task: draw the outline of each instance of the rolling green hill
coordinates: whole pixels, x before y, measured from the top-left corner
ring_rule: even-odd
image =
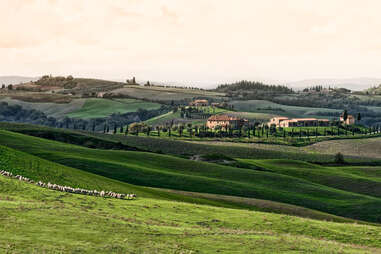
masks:
[[[209,253],[246,253],[250,252],[267,253],[289,252],[326,253],[377,253],[381,251],[381,229],[377,226],[327,222],[305,219],[284,215],[231,209],[144,198],[131,201],[91,197],[49,190],[0,176],[0,251],[6,253],[179,253],[192,253],[196,252]]]
[[[95,144],[100,143],[114,142],[118,147],[121,144],[128,146],[135,147],[141,150],[190,157],[188,156],[207,154],[221,154],[235,158],[266,159],[279,158],[301,160],[310,162],[327,163],[332,163],[334,160],[334,153],[327,150],[313,151],[312,146],[302,147],[297,147],[271,144],[224,142],[184,141],[171,139],[167,138],[163,139],[155,137],[115,135],[104,134],[53,128],[26,124],[6,123],[0,123],[0,129],[8,130],[34,136],[43,137],[64,142],[83,145],[89,147]],[[359,162],[366,163],[373,162],[377,163],[378,157],[367,157],[366,153],[350,154],[345,159],[349,162]],[[343,144],[351,144],[352,140],[342,140]],[[363,142],[377,140],[377,138],[363,139]],[[317,143],[326,144],[328,141]],[[100,147],[105,148],[105,146]]]
[[[342,222],[353,222],[353,220],[337,216],[302,207],[276,202],[257,199],[228,196],[224,196],[215,194],[192,193],[166,189],[150,188],[133,185],[94,174],[53,162],[16,150],[2,146],[0,146],[0,168],[7,171],[25,176],[36,181],[52,182],[57,184],[88,189],[107,190],[126,193],[135,193],[140,197],[160,199],[210,205],[221,207],[236,208],[279,213],[323,220]]]
[[[273,159],[275,160],[241,160],[242,161],[280,174],[301,178],[316,183],[339,189],[371,196],[381,198],[381,167],[356,167],[352,166],[332,167],[326,167],[314,164],[298,161]]]
[[[18,150],[23,151],[50,161],[130,184],[199,192],[264,199],[303,206],[341,216],[376,222],[381,222],[381,199],[367,195],[341,190],[324,185],[311,182],[304,179],[277,173],[225,166],[209,163],[188,160],[165,155],[141,152],[100,150],[81,147],[5,131],[0,131],[1,144]]]
[[[135,112],[139,109],[151,110],[160,108],[160,104],[147,102],[142,101],[133,99],[112,99],[114,100],[109,99],[91,98],[86,100],[82,108],[81,108],[66,115],[69,117],[86,119],[93,118],[99,118],[106,117],[114,113],[122,113],[120,114],[131,112]]]
[[[167,102],[185,100],[191,100],[196,97],[203,97],[215,99],[221,99],[225,94],[223,93],[194,89],[179,88],[171,87],[162,87],[152,86],[150,87],[130,85],[131,86],[126,86],[122,88],[112,91],[113,94],[117,95],[128,96],[139,99],[151,100],[158,101]]]
[[[268,119],[270,119],[272,115],[280,115],[290,117],[316,117],[323,118],[315,113],[320,112],[335,113],[340,114],[341,110],[322,108],[305,107],[295,106],[290,106],[279,104],[265,100],[247,100],[245,101],[233,101],[229,104],[232,104],[236,110],[240,111],[251,112],[261,112],[269,114]]]

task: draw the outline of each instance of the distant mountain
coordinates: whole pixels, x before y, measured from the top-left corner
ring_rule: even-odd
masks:
[[[12,84],[19,84],[23,82],[25,83],[26,82],[35,81],[39,79],[38,77],[32,77],[14,76],[0,76],[0,87],[3,84],[7,85]]]
[[[293,82],[288,82],[286,85],[296,89],[302,89],[308,87],[319,85],[321,85],[325,87],[329,86],[334,87],[339,87],[346,88],[352,90],[359,91],[367,89],[371,87],[377,86],[381,83],[381,79],[375,78],[352,78],[350,79],[310,79]]]

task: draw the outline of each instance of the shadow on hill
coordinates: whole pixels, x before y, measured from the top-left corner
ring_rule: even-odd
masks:
[[[51,132],[44,130],[25,130],[21,131],[13,130],[16,132],[31,136],[38,137],[51,140],[82,146],[89,148],[96,149],[102,149],[109,150],[111,149],[116,150],[139,151],[144,151],[144,150],[134,147],[123,144],[120,142],[114,142],[92,137],[80,134],[80,133],[67,132],[59,131]]]

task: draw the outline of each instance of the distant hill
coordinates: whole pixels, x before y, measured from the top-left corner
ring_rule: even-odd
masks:
[[[0,76],[0,85],[5,84],[5,85],[14,84],[24,83],[26,82],[35,81],[39,79],[39,77],[33,77],[15,76]]]
[[[381,95],[381,81],[380,84],[377,86],[375,86],[365,90],[366,93],[376,95]]]
[[[341,87],[346,88],[352,90],[359,91],[370,88],[371,87],[377,86],[381,83],[381,79],[375,78],[351,78],[349,79],[309,79],[298,81],[292,82],[288,82],[286,85],[293,88],[298,89],[302,89],[308,87],[314,86],[321,85],[325,87],[329,86],[334,87]]]

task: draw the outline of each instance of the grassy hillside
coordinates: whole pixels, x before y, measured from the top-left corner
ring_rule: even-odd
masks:
[[[123,182],[104,177],[43,159],[29,154],[5,147],[0,146],[0,168],[16,174],[20,174],[36,181],[52,182],[57,184],[90,189],[105,190],[109,190],[127,193],[135,193],[140,197],[179,201],[198,204],[205,204],[222,207],[272,212],[322,220],[342,222],[353,222],[353,220],[337,216],[302,207],[276,202],[257,199],[218,195],[214,194],[193,193],[172,190],[168,189],[155,189],[128,184]]]
[[[204,97],[218,99],[224,96],[224,93],[213,92],[202,90],[196,90],[181,88],[171,88],[155,87],[133,86],[126,86],[123,88],[117,89],[111,92],[114,94],[125,95],[140,99],[151,100],[154,98],[155,101],[165,101],[163,102],[177,101],[187,99],[191,100],[196,97]]]
[[[68,117],[80,118],[84,119],[95,118],[99,118],[106,117],[114,113],[122,113],[120,114],[131,112],[135,112],[139,109],[151,110],[160,108],[160,104],[141,101],[133,99],[112,99],[114,100],[109,99],[91,98],[86,100],[83,106],[79,109],[67,114]]]
[[[260,112],[267,113],[273,115],[280,115],[290,117],[318,117],[322,118],[322,116],[317,116],[316,112],[328,112],[330,113],[335,112],[339,115],[341,111],[339,110],[323,108],[304,107],[294,106],[289,106],[275,103],[265,100],[248,100],[246,101],[233,101],[229,104],[232,104],[236,110],[240,111],[253,112]]]
[[[273,159],[275,160],[249,160],[239,160],[247,163],[285,175],[297,177],[316,183],[348,191],[367,195],[380,198],[381,196],[381,167],[353,167],[349,166],[335,167],[326,167],[299,161],[285,160]]]
[[[178,140],[139,136],[110,135],[108,134],[77,131],[40,126],[26,124],[8,123],[0,123],[0,129],[8,130],[34,136],[47,137],[60,141],[84,145],[87,146],[84,142],[71,142],[70,139],[78,136],[83,141],[89,141],[91,144],[108,141],[138,148],[145,151],[185,156],[215,153],[223,154],[230,157],[241,158],[269,159],[274,158],[287,158],[317,162],[332,162],[335,156],[331,155],[313,154],[302,153],[297,148],[291,147],[286,148],[291,152],[284,152],[284,146],[263,144],[249,144],[225,142],[187,142]]]
[[[25,134],[43,137],[48,137],[55,140],[88,146],[95,143],[106,142],[115,142],[117,147],[121,144],[138,148],[142,150],[175,155],[186,156],[198,155],[216,153],[236,158],[266,159],[279,158],[300,160],[312,162],[326,163],[330,163],[334,161],[334,153],[323,153],[326,151],[319,151],[308,150],[308,146],[304,148],[280,145],[270,144],[251,143],[221,142],[215,141],[211,142],[207,141],[196,142],[194,141],[190,142],[172,139],[167,138],[163,139],[155,137],[137,136],[112,135],[100,133],[95,133],[53,128],[26,124],[4,123],[0,123],[0,129],[4,129]],[[369,162],[372,160],[365,156],[360,158],[354,154],[351,156],[346,156],[346,160],[353,162]],[[83,142],[79,143],[69,141],[73,138],[78,136]],[[88,140],[90,144],[83,144]]]
[[[0,96],[0,102],[6,102],[10,105],[19,105],[23,107],[23,108],[32,109],[38,110],[43,112],[48,116],[54,117],[57,118],[62,118],[66,116],[68,114],[74,111],[76,111],[82,108],[85,103],[86,99],[77,99],[71,100],[71,102],[64,104],[40,102],[27,102],[19,100],[17,100],[9,98],[1,98]]]
[[[195,252],[208,253],[249,253],[305,252],[312,253],[376,253],[381,251],[381,227],[352,224],[325,222],[267,213],[246,211],[142,198],[132,201],[105,199],[58,192],[44,189],[22,182],[0,176],[0,216],[2,220],[0,228],[0,248],[3,253],[47,253],[68,252],[92,253],[96,252],[111,253],[191,253]]]
[[[298,178],[275,173],[242,168],[238,168],[202,162],[187,160],[170,156],[139,152],[99,150],[80,147],[4,131],[0,131],[1,144],[29,153],[54,162],[131,184],[172,189],[246,197],[251,198],[258,198],[299,205],[341,216],[377,222],[381,222],[381,199],[373,197],[340,190]]]
[[[123,182],[94,174],[37,157],[17,150],[6,147],[0,145],[0,168],[7,171],[27,177],[36,181],[50,182],[53,183],[88,189],[107,190],[123,193],[135,193],[140,197],[160,199],[187,202],[201,204],[207,204],[215,206],[220,206],[234,208],[246,208],[256,210],[264,210],[253,205],[243,205],[238,202],[222,201],[199,197],[189,197],[166,191],[133,185]],[[343,218],[336,217],[311,210],[305,213],[306,217],[331,220],[336,221],[349,221]],[[279,212],[274,205],[274,209],[268,208],[272,211]],[[302,217],[303,214],[296,214]],[[299,207],[294,207],[295,211]],[[290,214],[293,214],[290,209]]]
[[[380,136],[375,138],[360,139],[342,140],[335,140],[322,142],[311,145],[303,148],[303,151],[308,151],[316,153],[330,153],[332,154],[340,152],[346,155],[351,156],[359,156],[364,157],[381,159],[381,140]]]

